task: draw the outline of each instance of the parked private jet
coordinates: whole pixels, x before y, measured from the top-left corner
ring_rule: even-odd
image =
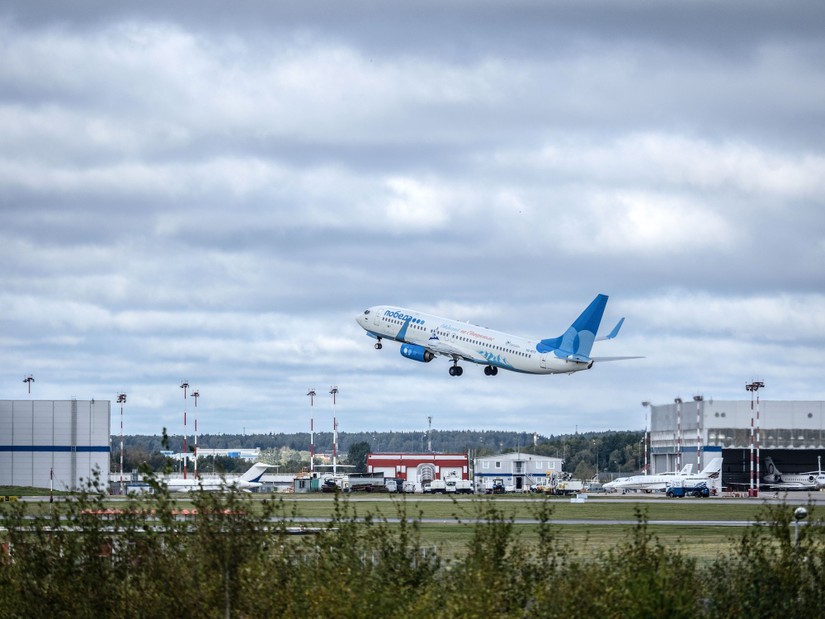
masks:
[[[571,373],[590,369],[595,362],[640,358],[636,357],[590,357],[591,349],[594,341],[614,339],[624,322],[622,317],[607,336],[596,337],[608,298],[600,293],[560,337],[533,340],[414,310],[391,306],[374,306],[366,310],[355,319],[368,335],[376,339],[375,349],[381,349],[383,338],[400,342],[401,356],[420,362],[429,362],[439,355],[449,357],[453,363],[449,370],[450,376],[462,376],[463,368],[458,364],[462,360],[482,365],[487,376],[496,376],[499,368],[529,374],[554,374]]]
[[[692,474],[694,464],[685,464],[680,471],[667,472],[656,474],[648,474],[636,475],[617,479],[604,485],[611,490],[625,492],[628,490],[642,490],[646,491],[663,490],[666,488],[668,483],[679,477],[686,477]]]
[[[267,469],[274,465],[262,463],[256,463],[244,473],[235,479],[225,479],[220,477],[189,479],[174,478],[165,480],[169,492],[212,491],[223,491],[233,487],[243,491],[249,491],[262,486],[260,480]]]
[[[658,491],[667,489],[668,485],[680,481],[702,481],[715,480],[720,476],[722,464],[722,457],[717,457],[712,459],[704,469],[696,475],[693,474],[693,464],[687,464],[678,472],[669,472],[660,474],[642,475],[637,475],[613,482],[613,489],[624,492],[628,490]]]
[[[820,470],[801,473],[782,473],[776,466],[771,457],[766,457],[765,462],[767,473],[763,478],[764,485],[774,490],[813,490],[825,488],[825,474]]]

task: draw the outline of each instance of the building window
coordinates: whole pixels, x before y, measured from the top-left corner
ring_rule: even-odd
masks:
[[[500,469],[502,468],[502,464],[501,461],[496,461],[495,463],[495,467],[496,469]]]

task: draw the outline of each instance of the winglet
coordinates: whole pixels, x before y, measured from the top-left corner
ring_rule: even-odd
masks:
[[[608,335],[604,336],[597,337],[596,341],[610,340],[615,338],[618,334],[621,327],[625,319],[626,318],[622,317],[613,329]]]

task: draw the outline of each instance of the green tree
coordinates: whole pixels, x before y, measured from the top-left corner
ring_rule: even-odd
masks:
[[[347,453],[347,462],[355,467],[353,470],[357,473],[365,473],[367,470],[367,456],[372,452],[369,443],[365,442],[359,442],[351,445]]]

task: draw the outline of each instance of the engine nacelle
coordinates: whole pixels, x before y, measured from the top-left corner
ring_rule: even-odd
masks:
[[[421,346],[412,344],[401,344],[400,351],[401,355],[409,359],[426,363],[431,361],[436,356],[432,352]]]

